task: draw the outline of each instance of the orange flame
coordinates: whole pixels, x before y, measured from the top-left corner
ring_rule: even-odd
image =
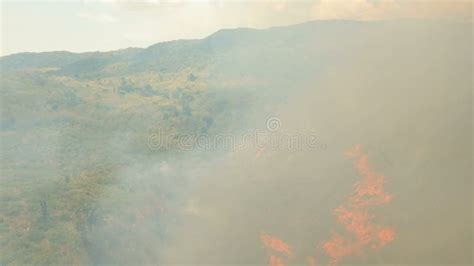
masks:
[[[285,262],[284,264],[283,259],[277,256],[275,256],[271,255],[270,258],[269,265],[272,266],[285,266]]]
[[[265,247],[270,251],[280,253],[285,255],[290,258],[293,254],[293,253],[289,245],[283,241],[275,237],[262,233],[260,236],[260,238]],[[270,255],[269,258],[269,265],[272,266],[285,266],[285,264],[283,258],[274,255]]]
[[[388,203],[392,200],[392,196],[387,194],[384,189],[385,179],[384,175],[373,172],[369,165],[368,156],[362,153],[360,144],[345,152],[346,156],[356,159],[355,167],[358,172],[363,178],[361,181],[355,184],[353,193],[346,201],[346,202],[335,209],[336,218],[339,223],[343,225],[346,230],[353,237],[348,237],[337,234],[333,234],[332,238],[323,244],[323,248],[331,260],[331,264],[336,265],[342,258],[358,254],[368,245],[375,249],[384,246],[395,239],[395,233],[393,229],[373,223],[374,216],[369,213],[370,207]]]
[[[337,207],[334,211],[337,220],[345,229],[348,235],[344,235],[333,233],[330,239],[322,244],[322,248],[329,258],[330,265],[337,265],[343,258],[361,254],[368,245],[373,249],[378,249],[386,245],[395,239],[395,231],[391,228],[374,223],[375,216],[370,211],[371,207],[388,203],[394,198],[385,192],[385,175],[374,172],[370,167],[368,156],[362,152],[361,144],[343,153],[349,157],[355,159],[355,168],[362,179],[354,185],[352,195],[349,196],[344,203]],[[293,255],[290,246],[280,239],[262,233],[260,237],[262,242],[270,251],[285,254],[288,258]],[[271,266],[285,266],[284,259],[278,256],[270,255],[269,260]],[[316,266],[316,258],[308,256],[308,264],[311,266]]]
[[[292,255],[293,254],[289,245],[283,241],[275,237],[270,236],[263,233],[262,233],[260,237],[262,242],[268,249],[281,253],[285,254],[286,256],[291,257]]]

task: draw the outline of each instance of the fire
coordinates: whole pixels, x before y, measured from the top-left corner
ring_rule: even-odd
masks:
[[[275,256],[271,255],[273,256],[270,256],[270,258],[269,265],[272,266],[285,266],[285,263],[284,263],[282,258]]]
[[[389,243],[395,239],[395,232],[393,229],[389,228],[381,229],[378,235],[379,241],[378,246],[373,246],[376,248],[380,248],[384,246]]]
[[[293,253],[290,246],[282,240],[279,239],[263,233],[260,236],[260,238],[265,247],[271,252],[274,252],[282,254],[287,256],[288,257],[292,257]],[[285,266],[285,264],[284,259],[279,256],[271,255],[269,257],[269,265],[272,266]]]
[[[391,228],[374,223],[375,215],[370,214],[370,208],[390,202],[393,197],[385,192],[384,186],[385,182],[385,176],[375,172],[371,169],[367,155],[363,153],[360,144],[345,152],[345,155],[356,160],[355,167],[362,179],[354,185],[354,190],[351,196],[341,205],[335,209],[336,220],[344,227],[348,235],[333,234],[330,240],[326,241],[323,245],[323,249],[330,258],[330,262],[334,265],[346,257],[361,253],[366,246],[376,249],[384,246],[395,239],[395,231]]]
[[[270,236],[266,234],[262,233],[260,237],[263,244],[269,249],[277,252],[282,253],[289,257],[291,257],[293,254],[289,245],[283,241],[275,237]]]
[[[333,233],[329,240],[325,241],[322,245],[323,252],[329,257],[329,265],[335,265],[345,258],[348,257],[361,254],[365,248],[379,249],[395,240],[395,232],[392,228],[376,223],[376,217],[371,211],[372,207],[389,203],[394,197],[385,191],[385,175],[373,171],[369,163],[369,159],[367,155],[363,153],[361,145],[356,145],[355,147],[345,152],[346,156],[355,160],[354,166],[358,174],[363,178],[354,185],[352,194],[340,205],[334,211],[337,222],[342,225],[345,230],[345,234]],[[273,252],[276,252],[289,258],[294,255],[289,245],[279,239],[262,233],[260,237],[266,248]],[[270,266],[285,266],[284,259],[278,256],[270,255]],[[311,266],[316,266],[316,259],[309,255],[307,263]]]

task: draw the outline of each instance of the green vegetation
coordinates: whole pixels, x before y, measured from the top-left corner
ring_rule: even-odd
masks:
[[[184,40],[156,44],[144,49],[133,48],[103,53],[96,52],[75,54],[67,52],[25,53],[0,58],[1,78],[1,106],[0,129],[1,140],[0,203],[0,265],[137,264],[156,264],[162,247],[172,228],[185,219],[185,198],[192,184],[201,174],[194,161],[209,163],[206,152],[181,151],[173,141],[171,146],[158,148],[149,146],[149,138],[155,134],[165,135],[238,133],[260,117],[266,117],[269,109],[306,89],[313,95],[316,90],[323,91],[319,77],[330,72],[342,83],[326,88],[319,101],[326,106],[327,116],[321,115],[321,110],[309,109],[307,115],[318,130],[325,127],[329,139],[343,136],[330,134],[336,129],[356,132],[360,118],[353,113],[363,104],[381,106],[394,99],[418,107],[419,101],[409,99],[419,99],[432,92],[430,88],[423,90],[410,87],[423,73],[436,70],[442,60],[431,56],[436,53],[451,59],[446,51],[447,43],[431,42],[442,33],[446,40],[456,39],[470,31],[469,25],[454,25],[455,31],[438,27],[421,38],[416,29],[429,28],[431,24],[418,22],[372,22],[324,21],[264,30],[240,29],[220,31],[202,40]],[[391,51],[399,48],[406,57],[398,58],[400,66],[409,66],[413,74],[402,89],[394,82],[384,82],[388,89],[383,91],[355,78],[368,95],[389,95],[390,101],[363,101],[365,96],[357,99],[359,87],[346,90],[339,73],[351,74],[354,66],[372,59],[374,63],[358,72],[369,76],[383,68],[394,57]],[[420,56],[433,68],[417,69],[411,65]],[[397,114],[405,112],[395,104],[386,104],[385,111]],[[387,78],[400,69],[392,67],[391,71],[378,75],[371,83]],[[356,119],[339,124],[334,117],[346,117],[344,112],[351,113]],[[368,47],[359,40],[377,40]],[[463,67],[460,75],[469,76],[468,69]],[[345,64],[349,59],[354,62],[348,70]],[[368,131],[379,132],[370,126],[360,131]],[[389,125],[390,138],[396,125]],[[380,126],[389,124],[381,118]],[[185,168],[181,163],[184,159],[188,163]],[[453,58],[463,63],[464,58]],[[343,99],[331,95],[344,95]]]

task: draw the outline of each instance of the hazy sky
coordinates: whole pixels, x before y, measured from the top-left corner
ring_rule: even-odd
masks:
[[[161,0],[123,1],[108,0],[96,1],[1,1],[1,45],[0,54],[5,55],[21,52],[31,52],[61,50],[80,52],[84,51],[111,50],[129,47],[146,47],[157,42],[180,39],[202,38],[222,28],[246,27],[259,28],[297,23],[317,19],[352,19],[363,20],[401,18],[416,18],[472,20],[472,2],[468,0],[341,0],[293,1],[278,0],[272,1],[227,1],[219,0],[197,1]]]

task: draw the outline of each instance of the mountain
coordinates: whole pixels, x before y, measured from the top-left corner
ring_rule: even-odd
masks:
[[[270,54],[280,51],[291,52],[298,46],[306,47],[312,45],[319,47],[341,41],[349,41],[360,34],[370,34],[379,33],[385,29],[393,29],[392,23],[382,22],[322,21],[315,21],[287,27],[277,27],[264,30],[259,30],[243,28],[221,30],[204,39],[198,40],[181,40],[158,43],[144,49],[132,48],[108,52],[93,52],[81,53],[59,52],[33,53],[22,53],[1,57],[0,64],[2,71],[6,72],[38,68],[55,68],[58,75],[86,75],[112,73],[132,73],[144,71],[154,71],[173,72],[196,63],[213,63],[219,59],[247,61],[263,52]],[[123,66],[111,72],[107,70],[115,66]]]
[[[398,237],[385,249],[371,249],[365,256],[347,258],[347,263],[375,264],[387,261],[394,264],[454,264],[469,261],[471,254],[472,219],[470,210],[472,111],[472,24],[444,21],[412,20],[389,20],[385,21],[313,21],[296,25],[257,30],[248,28],[224,29],[200,40],[179,40],[154,44],[145,48],[130,48],[107,52],[70,53],[66,51],[12,54],[0,58],[1,91],[0,265],[35,264],[204,264],[265,264],[267,251],[261,247],[258,236],[264,230],[273,230],[299,248],[293,261],[304,265],[308,255],[319,251],[317,261],[329,262],[317,244],[335,229],[332,210],[345,198],[357,176],[350,162],[344,159],[344,150],[359,144],[367,148],[373,167],[387,174],[387,188],[394,193],[394,204],[380,211],[387,223],[393,224]],[[255,140],[252,147],[238,146],[261,131],[268,133],[268,117],[281,119],[280,131],[272,132],[275,136],[315,135],[325,149],[274,149]]]

